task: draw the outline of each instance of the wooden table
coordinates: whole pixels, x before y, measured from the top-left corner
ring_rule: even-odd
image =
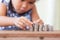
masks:
[[[0,31],[0,37],[60,37],[60,31],[44,31],[42,32],[43,31],[38,32],[38,31],[35,32],[31,31],[33,32],[29,31]]]
[[[60,31],[45,31],[41,32],[43,31],[37,32],[39,31],[32,32],[34,31],[30,32],[32,31],[0,31],[0,37],[4,37],[2,38],[9,37],[40,37],[42,39],[45,37],[60,37]]]

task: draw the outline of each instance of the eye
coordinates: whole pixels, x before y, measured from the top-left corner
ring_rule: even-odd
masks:
[[[33,2],[29,2],[29,4],[33,4]]]
[[[26,0],[22,0],[20,1],[24,1]]]

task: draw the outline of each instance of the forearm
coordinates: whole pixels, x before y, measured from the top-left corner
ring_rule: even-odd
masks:
[[[14,22],[12,22],[16,19],[15,18],[4,16],[0,16],[0,26],[5,26],[14,25]]]
[[[40,18],[36,9],[35,4],[34,7],[32,9],[32,21],[35,22],[40,23],[38,24],[43,24],[43,22],[41,18]]]
[[[32,21],[37,21],[35,20],[39,19],[38,13],[36,8],[35,3],[32,9],[32,15],[31,13],[32,18]]]

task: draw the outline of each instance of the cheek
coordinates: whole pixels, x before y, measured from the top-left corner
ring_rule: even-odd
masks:
[[[18,4],[13,7],[16,9],[20,9],[21,5],[20,7],[20,4]]]
[[[21,5],[22,4],[17,1],[13,1],[15,2],[12,2],[12,4],[15,9],[19,9]]]
[[[33,5],[29,5],[31,6],[28,6],[28,10],[33,8]]]

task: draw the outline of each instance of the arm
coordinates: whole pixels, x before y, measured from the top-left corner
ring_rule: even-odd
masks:
[[[14,18],[14,17],[13,18],[12,17],[8,17],[6,16],[7,8],[5,4],[2,3],[0,4],[0,26],[10,26],[10,25],[14,25],[21,28],[25,28],[25,25],[29,25],[29,26],[32,26],[32,22],[30,21],[27,18],[24,17],[17,17],[17,18]],[[24,25],[24,24],[26,24]]]
[[[5,5],[6,4],[0,3],[0,26],[4,26],[13,25],[13,22],[14,18],[10,18],[6,16],[7,8]]]
[[[34,22],[35,21],[39,23],[39,24],[43,24],[43,22],[38,15],[35,5],[34,5],[32,9],[32,21]]]

